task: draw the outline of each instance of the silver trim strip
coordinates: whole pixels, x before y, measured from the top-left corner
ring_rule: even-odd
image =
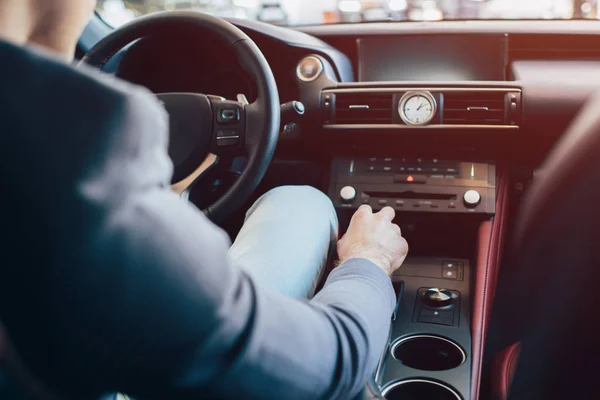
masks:
[[[427,383],[439,386],[449,391],[453,395],[455,396],[457,400],[462,400],[461,396],[453,389],[447,385],[432,380],[424,379],[410,379],[408,380],[399,381],[386,386],[382,391],[382,396],[384,397],[391,391],[396,387],[412,383]]]
[[[321,127],[328,130],[388,130],[425,129],[433,129],[437,130],[442,129],[482,129],[505,130],[517,130],[521,127],[517,125],[462,125],[434,124],[423,126],[413,126],[398,124],[326,124]]]
[[[317,56],[315,55],[310,55],[305,57],[301,60],[300,61],[297,66],[296,71],[297,78],[303,82],[312,82],[319,78],[324,69],[323,61]],[[301,64],[305,61],[310,59],[315,60],[318,62],[318,70],[314,77],[310,78],[307,78],[302,75],[301,70]]]
[[[493,88],[473,87],[469,88],[447,87],[395,87],[397,88],[389,87],[383,87],[379,88],[373,87],[367,88],[336,88],[324,89],[323,92],[344,93],[353,93],[376,92],[390,92],[419,91],[446,91],[450,92],[463,91],[510,92],[521,92],[521,88]]]
[[[467,107],[467,111],[489,111],[489,108],[487,107]]]
[[[370,109],[370,106],[368,105],[349,105],[348,109]]]
[[[461,354],[463,359],[459,366],[465,362],[467,357],[465,351],[456,343],[451,340],[444,338],[440,336],[430,335],[411,335],[413,336],[408,336],[394,342],[390,347],[390,353],[393,358],[397,360],[394,354],[395,349],[402,344],[411,340],[424,338],[429,339],[435,339],[447,342],[455,347],[459,350]]]
[[[223,137],[219,137],[215,138],[218,140],[225,139],[238,139],[241,137],[239,136],[221,136]]]

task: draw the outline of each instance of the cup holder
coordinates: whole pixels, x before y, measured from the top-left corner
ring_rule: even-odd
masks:
[[[462,400],[459,394],[447,385],[434,381],[422,379],[412,379],[394,383],[383,389],[382,394],[386,400],[421,400],[425,399],[446,400]]]
[[[466,361],[466,355],[462,348],[452,341],[441,337],[429,335],[415,335],[400,340],[393,345],[391,351],[394,358],[406,366],[415,369],[427,371],[440,371],[452,369],[457,367]]]

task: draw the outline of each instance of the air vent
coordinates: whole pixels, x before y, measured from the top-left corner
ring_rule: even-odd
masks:
[[[455,92],[444,92],[443,123],[447,125],[503,125],[506,123],[505,118],[505,100],[506,92],[465,91]]]
[[[393,93],[337,93],[335,96],[335,124],[391,124],[393,119]]]

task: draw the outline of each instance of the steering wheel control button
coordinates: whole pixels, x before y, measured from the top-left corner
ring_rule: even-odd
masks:
[[[452,293],[446,289],[432,288],[426,291],[421,301],[426,305],[433,308],[439,308],[446,307],[452,304]]]
[[[474,190],[469,190],[464,193],[463,198],[464,203],[466,207],[470,208],[474,208],[478,206],[480,204],[481,200],[481,196],[478,191]]]
[[[308,56],[301,60],[298,65],[296,70],[298,79],[304,82],[311,82],[316,80],[320,76],[323,71],[323,63],[318,57],[314,56]]]
[[[239,107],[235,105],[224,105],[219,107],[217,114],[217,122],[223,124],[231,124],[238,123],[241,119],[240,115],[241,115]]]
[[[356,193],[357,195],[355,188],[351,186],[346,186],[341,189],[340,194],[341,199],[345,202],[353,202],[356,197]]]
[[[217,130],[217,146],[222,147],[230,147],[239,144],[240,137],[238,132],[234,130]]]

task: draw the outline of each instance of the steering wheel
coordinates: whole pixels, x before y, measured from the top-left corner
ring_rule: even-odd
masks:
[[[100,69],[119,51],[136,40],[175,30],[204,35],[210,31],[235,53],[241,66],[255,82],[257,89],[257,99],[250,105],[242,95],[235,102],[218,96],[196,93],[160,93],[156,95],[164,105],[170,116],[170,138],[169,155],[174,164],[173,189],[187,198],[190,190],[199,179],[221,156],[245,155],[248,159],[247,166],[241,175],[228,191],[203,211],[208,217],[217,222],[222,221],[246,201],[261,181],[271,161],[277,144],[280,124],[280,107],[278,91],[273,74],[263,54],[253,41],[242,31],[227,21],[203,13],[188,11],[177,12],[170,11],[152,14],[135,20],[108,35],[84,56],[81,63]]]

